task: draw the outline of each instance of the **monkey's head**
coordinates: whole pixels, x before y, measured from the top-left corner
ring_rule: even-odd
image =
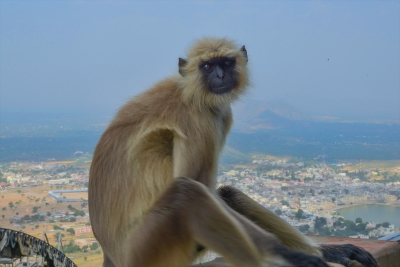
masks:
[[[229,103],[236,99],[245,89],[248,84],[248,76],[246,64],[248,60],[246,48],[243,45],[240,49],[234,42],[224,38],[220,39],[214,38],[205,38],[196,42],[189,51],[186,59],[179,58],[179,72],[181,76],[180,83],[184,100],[192,103],[196,103],[201,106],[218,106]]]

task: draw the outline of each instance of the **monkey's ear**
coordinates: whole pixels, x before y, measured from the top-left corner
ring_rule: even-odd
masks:
[[[244,55],[246,59],[246,62],[248,62],[248,58],[247,51],[244,45],[243,45],[240,50],[241,50],[241,51]]]
[[[178,64],[179,68],[179,72],[181,76],[184,76],[185,72],[184,74],[183,67],[186,66],[187,62],[187,60],[182,58],[179,58],[179,62]]]

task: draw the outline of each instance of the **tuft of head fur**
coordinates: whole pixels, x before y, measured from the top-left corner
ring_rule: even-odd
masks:
[[[184,77],[180,77],[179,86],[182,91],[183,101],[192,104],[201,108],[209,107],[213,108],[232,103],[234,101],[244,92],[249,83],[248,72],[246,65],[247,63],[247,56],[234,41],[224,38],[217,38],[207,37],[196,41],[187,54],[187,64],[183,67]],[[206,88],[204,88],[204,83],[202,79],[202,75],[199,69],[200,63],[219,57],[230,57],[236,59],[235,73],[237,74],[237,79],[238,85],[231,92],[223,94],[216,94],[212,93]]]

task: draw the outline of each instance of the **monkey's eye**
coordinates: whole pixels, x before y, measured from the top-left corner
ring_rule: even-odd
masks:
[[[224,62],[225,66],[229,67],[230,66],[234,63],[233,62],[232,60],[227,60]]]
[[[211,68],[212,67],[211,64],[206,63],[206,64],[203,65],[202,68],[207,71],[209,71]]]

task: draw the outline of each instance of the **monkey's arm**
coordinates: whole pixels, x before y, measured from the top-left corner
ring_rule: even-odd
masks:
[[[265,208],[261,205],[236,188],[226,186],[219,188],[217,193],[225,203],[234,210],[241,214],[252,221],[260,227],[268,232],[273,233],[280,241],[284,245],[294,250],[302,252],[310,255],[321,256],[320,247],[311,240],[306,237],[284,220],[271,211]]]
[[[186,136],[174,135],[173,148],[174,177],[185,177],[193,179],[205,185],[210,188],[215,188],[215,180],[217,168],[216,164],[217,160],[216,149],[217,145],[214,138],[207,138],[206,133],[202,133],[205,138],[200,135],[202,134],[194,133],[190,133]]]
[[[306,237],[284,220],[271,211],[265,208],[240,191],[232,187],[226,186],[218,189],[218,193],[222,200],[229,206],[236,211],[252,221],[263,229],[275,235],[280,241],[284,245],[296,251],[311,255],[322,256],[326,261],[338,263],[342,264],[347,267],[354,266],[352,261],[357,261],[365,266],[372,267],[378,267],[379,265],[370,253],[363,249],[350,244],[340,245],[318,245]]]

